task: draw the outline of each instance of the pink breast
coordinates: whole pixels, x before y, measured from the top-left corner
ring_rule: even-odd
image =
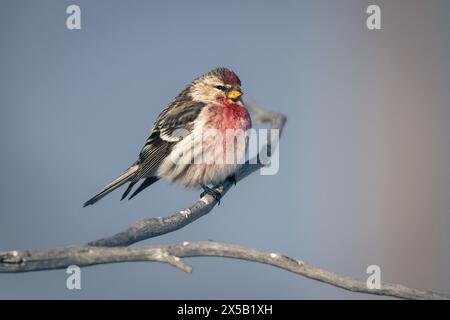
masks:
[[[246,109],[242,106],[236,103],[229,103],[224,106],[220,106],[221,110],[220,109],[216,117],[217,130],[218,129],[225,131],[228,129],[239,129],[246,130],[251,128],[251,120],[249,115]]]
[[[203,128],[205,130],[212,129],[219,130],[221,134],[219,135],[214,134],[212,135],[207,134],[203,139],[203,154],[204,156],[225,161],[228,143],[229,143],[228,139],[234,139],[233,144],[239,158],[245,153],[245,146],[242,149],[242,145],[238,143],[238,137],[245,137],[246,135],[246,131],[251,128],[251,119],[246,109],[242,105],[235,103],[229,103],[225,104],[212,106],[205,110],[205,115],[207,119]],[[248,143],[248,139],[245,138],[245,145]],[[234,132],[228,130],[238,130]]]

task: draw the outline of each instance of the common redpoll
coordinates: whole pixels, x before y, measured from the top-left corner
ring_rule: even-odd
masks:
[[[140,153],[139,158],[135,163],[105,187],[96,195],[87,201],[84,206],[91,205],[109,193],[127,182],[130,184],[122,196],[123,200],[139,180],[145,179],[129,198],[130,199],[161,178],[177,183],[185,187],[203,188],[208,193],[217,198],[219,196],[207,185],[221,182],[228,178],[232,178],[242,164],[234,157],[241,157],[247,147],[248,139],[244,139],[244,145],[236,143],[236,135],[228,134],[228,130],[245,132],[251,128],[251,119],[241,100],[241,82],[238,76],[231,70],[224,68],[216,68],[194,80],[162,111],[155,122],[150,135]],[[233,155],[234,162],[223,161],[224,151],[228,145],[232,146],[232,152],[240,155]],[[212,130],[216,133],[205,136],[204,132]]]

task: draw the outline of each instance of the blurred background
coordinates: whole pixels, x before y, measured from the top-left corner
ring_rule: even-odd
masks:
[[[192,79],[216,66],[231,67],[241,76],[244,92],[265,107],[286,114],[289,120],[280,144],[280,172],[273,176],[252,175],[230,191],[219,206],[208,215],[178,231],[139,244],[161,244],[210,239],[279,252],[349,276],[365,279],[367,265],[380,265],[382,280],[450,294],[450,89],[450,24],[450,1],[255,1],[82,1],[0,1],[0,168],[0,251],[31,248],[42,249],[82,243],[116,233],[142,218],[168,215],[197,201],[199,194],[161,181],[130,201],[119,201],[123,188],[91,207],[83,208],[81,204],[135,160],[159,111]],[[375,297],[348,292],[265,265],[219,258],[185,259],[195,267],[192,276],[157,263],[129,263],[82,268],[82,290],[67,291],[65,270],[18,274],[0,274],[0,298],[140,298],[371,299]],[[381,30],[370,31],[366,27],[366,9],[370,3],[381,6]],[[81,6],[81,30],[66,29],[66,7],[72,3]]]

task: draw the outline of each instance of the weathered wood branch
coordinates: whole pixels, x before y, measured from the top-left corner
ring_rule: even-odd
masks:
[[[167,263],[185,272],[191,272],[192,268],[179,258],[192,257],[224,257],[250,261],[269,265],[338,287],[351,291],[371,294],[388,296],[406,299],[450,299],[450,296],[427,291],[418,290],[395,284],[382,284],[380,289],[369,289],[365,282],[337,274],[308,264],[302,261],[279,254],[235,245],[208,241],[190,242],[171,245],[163,245],[140,247],[109,247],[75,246],[49,250],[15,251],[0,253],[0,272],[22,272],[43,270],[65,268],[71,265],[84,266],[90,266],[99,264],[138,261],[147,261]]]

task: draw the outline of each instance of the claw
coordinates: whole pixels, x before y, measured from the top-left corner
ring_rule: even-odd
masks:
[[[218,192],[211,188],[205,185],[201,185],[201,186],[204,190],[205,191],[201,193],[200,198],[206,195],[207,194],[211,195],[218,203],[220,206],[220,202],[221,198],[222,197],[220,192]]]

